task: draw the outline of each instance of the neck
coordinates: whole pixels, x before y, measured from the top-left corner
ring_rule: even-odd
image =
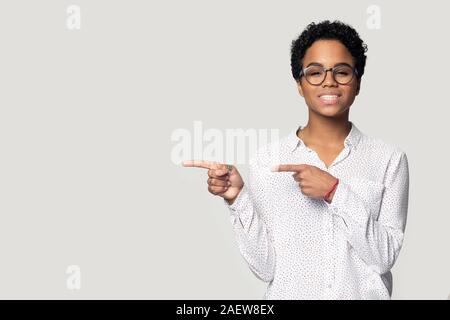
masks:
[[[351,125],[348,119],[348,113],[341,117],[333,118],[320,116],[310,112],[307,125],[301,130],[301,135],[299,134],[300,138],[308,143],[306,144],[328,147],[338,147],[342,146],[351,129]]]

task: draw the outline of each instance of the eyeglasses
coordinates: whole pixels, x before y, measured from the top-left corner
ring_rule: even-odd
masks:
[[[326,69],[322,66],[317,65],[313,65],[306,68],[302,69],[300,73],[300,77],[304,76],[308,83],[315,86],[321,85],[324,81],[326,77],[327,72],[331,70],[333,78],[338,84],[345,85],[351,82],[354,76],[357,75],[357,70],[349,65],[339,65],[332,68]]]

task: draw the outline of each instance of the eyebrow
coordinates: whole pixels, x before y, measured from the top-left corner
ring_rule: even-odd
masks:
[[[311,62],[313,63],[309,63],[305,68],[312,66],[319,66],[324,67],[323,64],[316,62]],[[343,65],[348,66],[352,68],[353,68],[353,66],[345,62],[341,62],[336,64],[332,67],[335,67]]]

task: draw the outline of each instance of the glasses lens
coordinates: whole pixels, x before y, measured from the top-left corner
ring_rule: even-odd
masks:
[[[322,67],[318,66],[312,66],[307,68],[306,68],[304,73],[305,75],[306,80],[311,84],[315,85],[319,84],[323,81],[325,74],[324,70]]]
[[[338,82],[340,84],[346,84],[350,82],[352,80],[353,76],[353,70],[351,67],[347,66],[339,66],[334,69],[334,75],[336,82]]]

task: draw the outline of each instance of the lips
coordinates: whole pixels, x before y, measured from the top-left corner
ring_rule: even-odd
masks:
[[[323,103],[328,105],[337,104],[338,100],[339,100],[340,94],[322,94],[318,96],[320,97],[319,98]]]

